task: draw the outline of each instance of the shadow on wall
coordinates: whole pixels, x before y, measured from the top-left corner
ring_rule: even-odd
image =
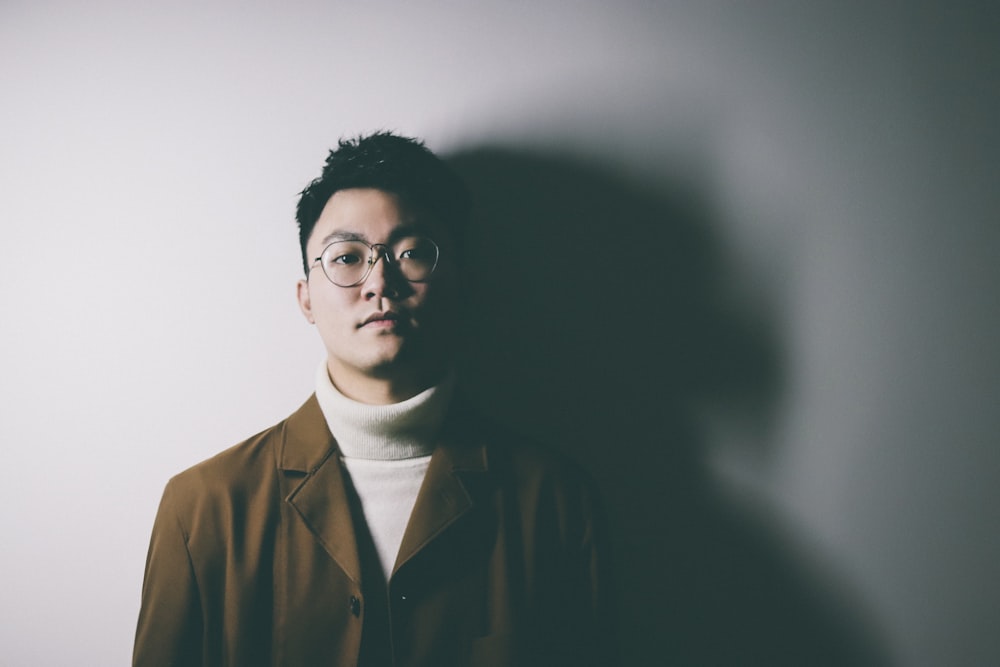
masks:
[[[483,147],[452,154],[449,160],[472,190],[477,218],[467,238],[470,345],[463,358],[462,376],[473,401],[484,413],[562,449],[595,473],[608,502],[612,524],[622,665],[888,665],[873,628],[841,583],[801,556],[776,526],[726,504],[714,489],[693,415],[712,405],[735,406],[765,420],[780,389],[781,370],[778,337],[766,327],[739,319],[727,304],[726,274],[704,198],[691,188],[667,184],[651,188],[628,182],[605,168],[571,157]]]

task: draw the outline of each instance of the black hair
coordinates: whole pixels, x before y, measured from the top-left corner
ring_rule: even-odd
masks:
[[[469,213],[469,197],[465,186],[445,162],[428,149],[420,140],[382,131],[351,139],[341,139],[336,149],[330,151],[320,177],[312,181],[300,194],[296,214],[304,269],[308,273],[309,267],[306,246],[315,225],[328,200],[338,191],[353,188],[372,188],[396,195],[403,207],[425,211],[441,222],[451,235],[456,245],[460,245]]]

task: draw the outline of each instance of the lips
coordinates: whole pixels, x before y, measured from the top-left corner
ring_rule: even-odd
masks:
[[[370,325],[379,326],[383,326],[398,322],[401,320],[397,313],[390,311],[374,313],[364,320],[359,326],[359,328]]]

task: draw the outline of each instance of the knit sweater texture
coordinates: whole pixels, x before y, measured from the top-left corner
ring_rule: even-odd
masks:
[[[407,523],[429,464],[434,445],[453,393],[454,377],[450,375],[441,383],[399,403],[384,405],[373,405],[357,402],[343,395],[332,383],[324,362],[316,373],[316,394],[320,407],[342,455],[341,461],[352,483],[386,579],[391,575]]]

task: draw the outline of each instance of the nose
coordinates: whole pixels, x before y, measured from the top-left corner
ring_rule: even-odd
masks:
[[[399,298],[401,294],[400,282],[402,279],[395,270],[387,254],[389,250],[383,246],[376,245],[373,249],[369,272],[363,283],[365,298],[370,299],[383,297],[392,299]]]

